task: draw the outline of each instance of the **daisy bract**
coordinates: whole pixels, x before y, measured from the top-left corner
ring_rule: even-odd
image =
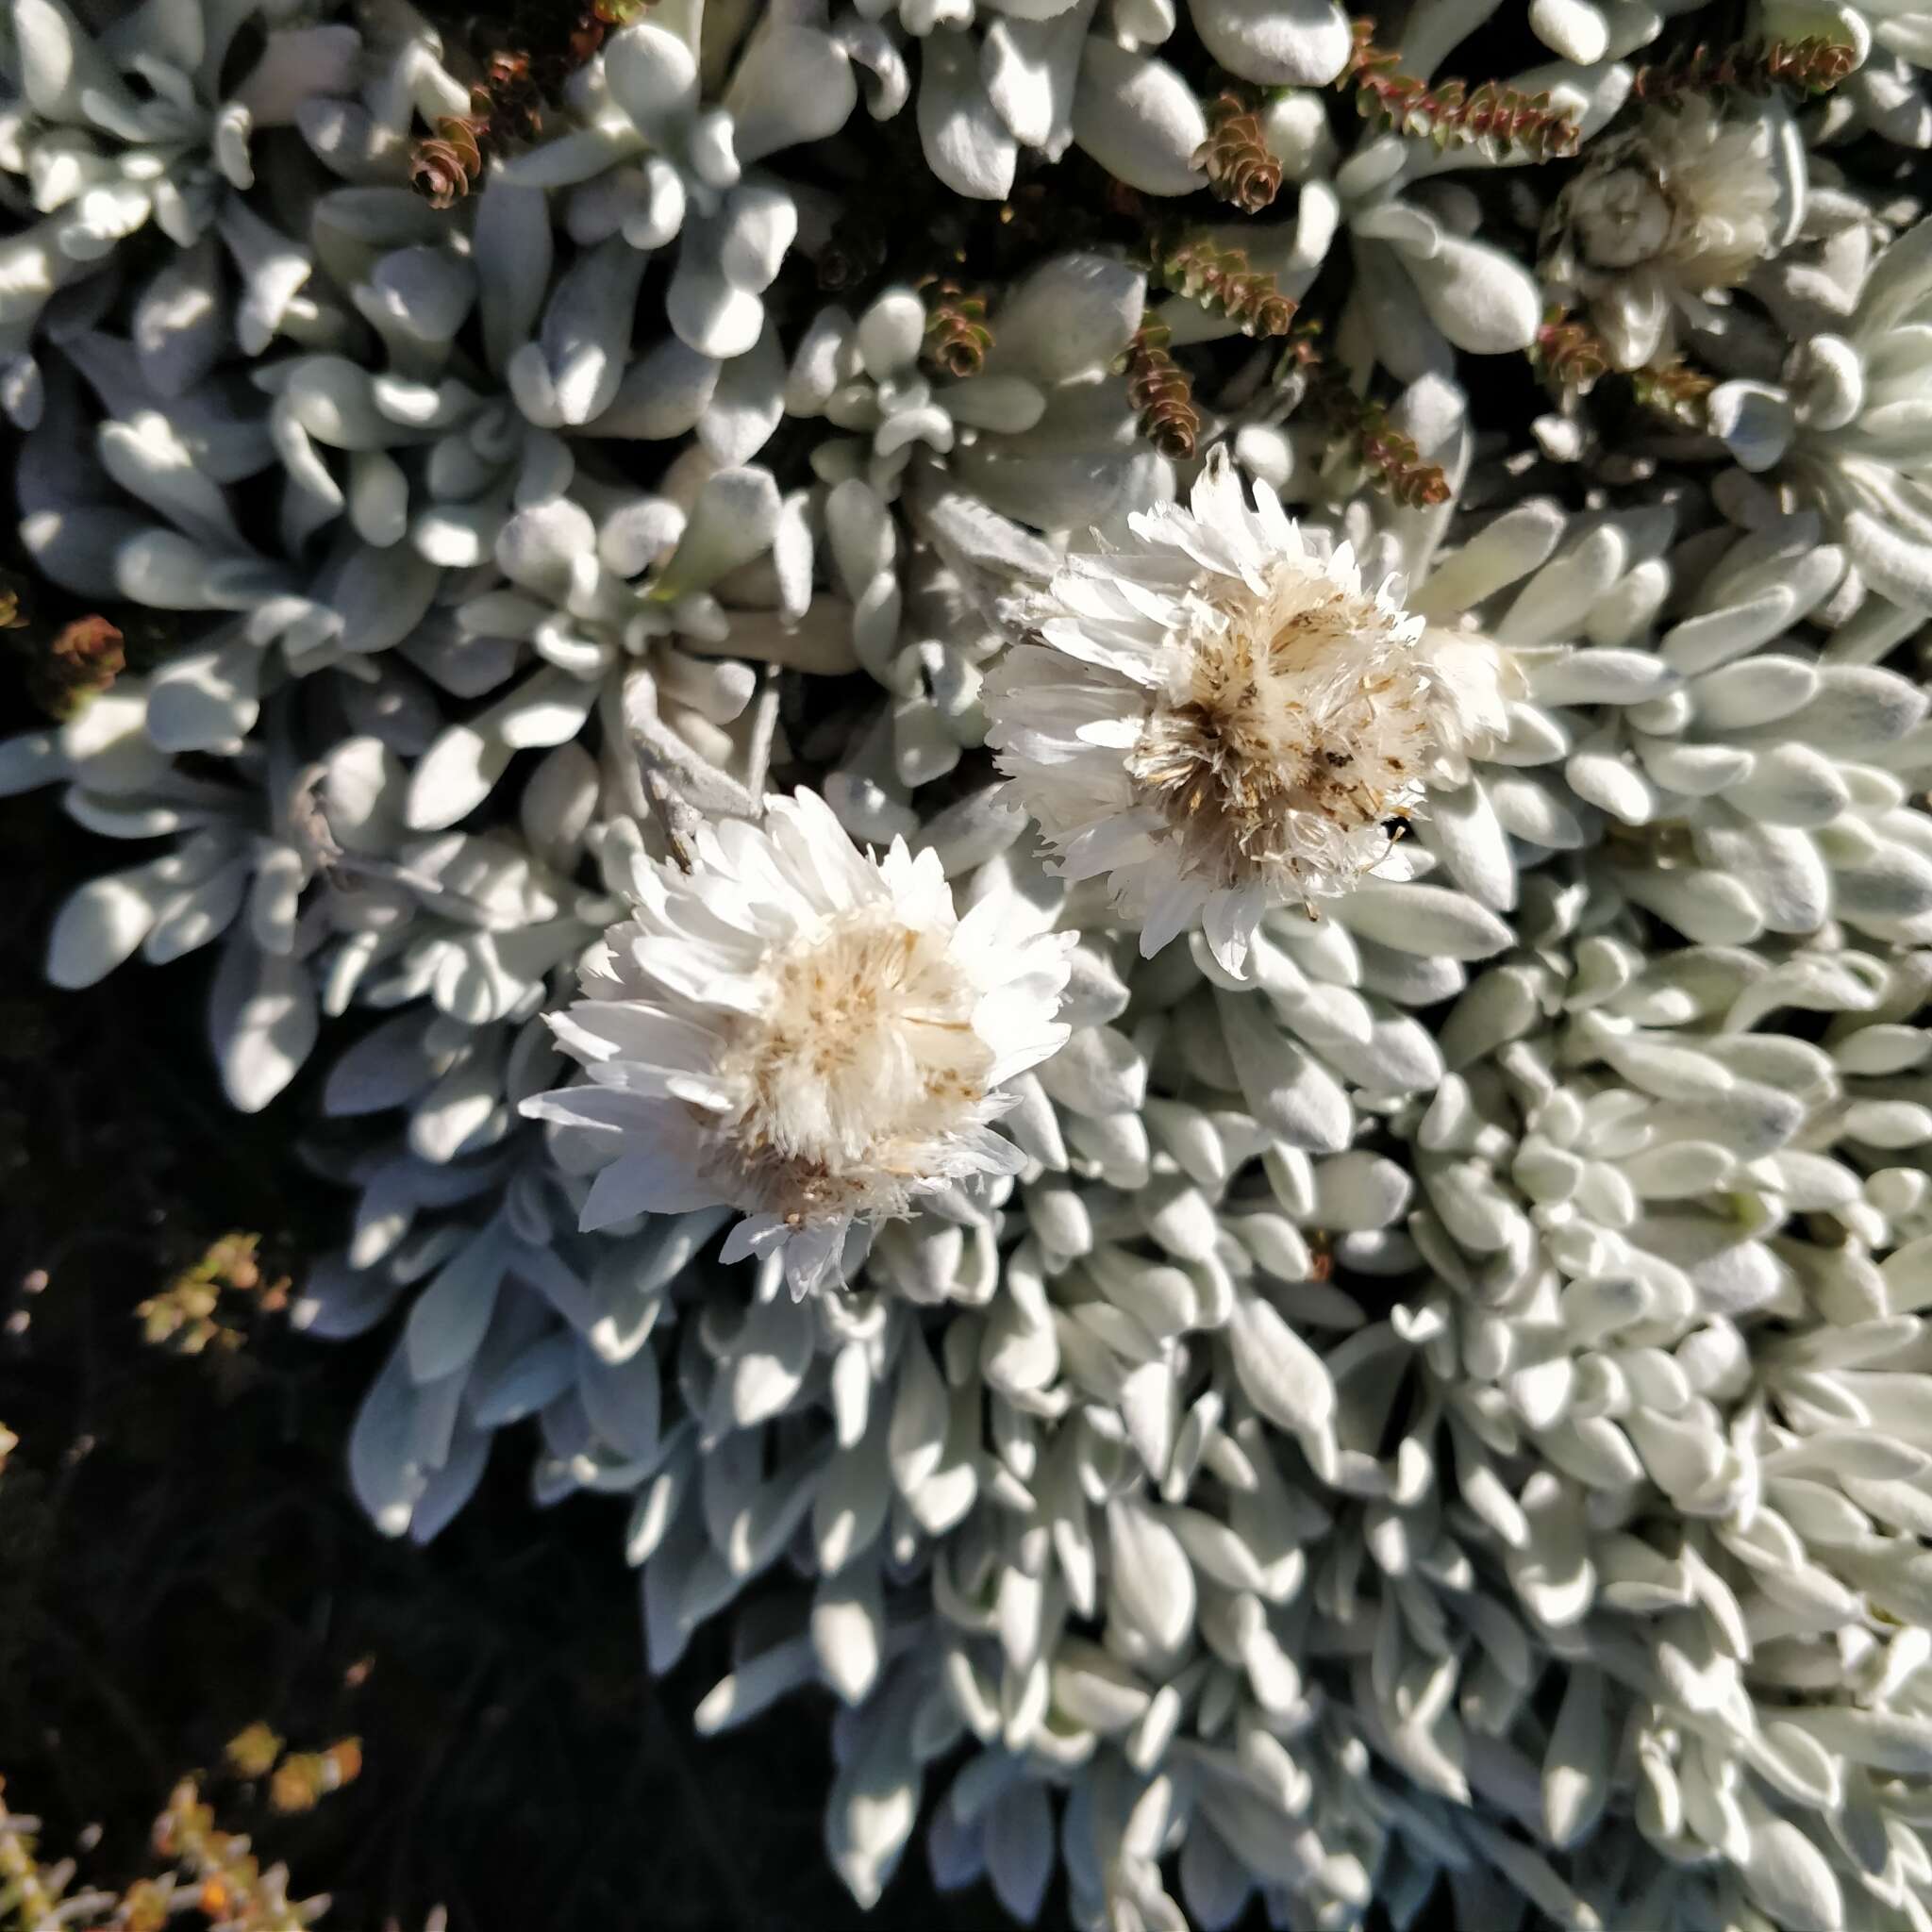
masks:
[[[1677,107],[1653,107],[1628,131],[1602,143],[1557,199],[1544,225],[1545,275],[1557,286],[1584,297],[1617,368],[1636,368],[1669,349],[1679,322],[1716,330],[1723,321],[1713,310],[1774,249],[1803,203],[1802,168],[1794,181],[1778,119],[1766,112],[1729,118],[1706,97],[1692,96]]]
[[[1053,1054],[1068,1034],[1053,1018],[1068,975],[1067,941],[1045,935],[1014,946],[1000,930],[1001,902],[990,898],[960,920],[939,859],[895,841],[881,860],[858,853],[822,799],[806,791],[770,802],[763,826],[730,821],[699,829],[691,871],[640,859],[634,871],[635,913],[591,950],[581,975],[585,998],[550,1021],[558,1042],[585,1067],[588,1082],[526,1101],[525,1114],[590,1131],[595,1174],[580,1215],[587,1232],[641,1214],[727,1205],[746,1215],[725,1245],[727,1258],[778,1251],[795,1296],[829,1278],[853,1225],[907,1216],[920,1198],[977,1175],[1017,1173],[1023,1158],[991,1124],[1013,1104],[1001,1084]]]
[[[1128,518],[1124,541],[1070,558],[1043,594],[1019,608],[1039,641],[1017,644],[991,683],[990,741],[1072,879],[1106,876],[1119,910],[1141,924],[1145,956],[1197,924],[1226,971],[1241,973],[1252,935],[1268,909],[1338,896],[1384,861],[1434,778],[1451,773],[1493,693],[1479,650],[1461,638],[1453,658],[1430,650],[1424,619],[1405,611],[1394,578],[1369,589],[1346,541],[1329,550],[1300,531],[1263,485],[1251,508],[1229,462],[1216,455],[1183,509],[1170,505]]]

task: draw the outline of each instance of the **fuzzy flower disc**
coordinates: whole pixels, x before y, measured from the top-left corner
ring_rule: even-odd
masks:
[[[1216,451],[1184,510],[1172,505],[1129,519],[1127,544],[1070,558],[1044,595],[1015,612],[1040,638],[1010,649],[991,684],[990,741],[1072,879],[1106,875],[1122,914],[1141,924],[1143,955],[1199,923],[1222,965],[1241,974],[1253,932],[1268,909],[1340,895],[1386,858],[1393,839],[1461,744],[1457,692],[1391,581],[1367,591],[1348,544],[1325,554],[1298,531],[1265,488],[1252,509],[1224,453]]]
[[[997,895],[958,918],[939,858],[894,843],[879,860],[858,853],[822,799],[807,791],[769,801],[763,824],[728,822],[701,829],[691,871],[641,861],[634,875],[635,917],[611,928],[583,966],[580,1001],[550,1022],[559,1044],[584,1065],[589,1081],[526,1102],[527,1114],[593,1132],[603,1161],[581,1214],[587,1231],[640,1213],[726,1205],[746,1214],[725,1245],[726,1259],[780,1247],[791,1291],[801,1295],[827,1277],[853,1224],[908,1215],[920,1197],[974,1175],[1016,1172],[1021,1157],[990,1124],[1012,1104],[1001,1084],[1055,1052],[1069,1031],[1053,1019],[1068,976],[1067,937],[1005,938]]]

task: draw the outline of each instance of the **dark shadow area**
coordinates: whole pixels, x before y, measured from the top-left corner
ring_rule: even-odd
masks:
[[[226,1740],[258,1718],[306,1750],[351,1734],[363,1740],[363,1774],[311,1813],[280,1820],[231,1783],[214,1787],[223,1824],[257,1832],[263,1857],[288,1858],[300,1893],[332,1893],[331,1927],[414,1930],[439,1902],[458,1932],[646,1926],[659,1932],[825,1927],[995,1928],[1006,1921],[987,1892],[935,1896],[916,1840],[878,1912],[862,1919],[825,1864],[819,1810],[831,1774],[826,1702],[803,1699],[724,1739],[695,1738],[689,1712],[726,1666],[719,1630],[664,1684],[643,1672],[635,1576],[622,1564],[622,1507],[587,1498],[538,1512],[526,1494],[528,1432],[507,1431],[479,1496],[433,1546],[421,1550],[376,1536],[347,1493],[343,1452],[354,1409],[389,1341],[317,1345],[256,1316],[239,1351],[185,1357],[148,1344],[136,1308],[229,1229],[260,1230],[266,1265],[290,1273],[339,1233],[346,1199],[305,1175],[289,1146],[305,1110],[299,1094],[252,1121],[225,1111],[202,1034],[208,955],[158,971],[135,962],[92,991],[63,994],[40,983],[41,951],[51,914],[72,884],[143,854],[82,834],[44,793],[0,808],[0,1420],[21,1439],[0,1476],[0,1770],[9,1805],[45,1818],[44,1853],[59,1856],[91,1823],[104,1829],[88,1874],[116,1883],[144,1872],[147,1831],[176,1776],[219,1765]]]

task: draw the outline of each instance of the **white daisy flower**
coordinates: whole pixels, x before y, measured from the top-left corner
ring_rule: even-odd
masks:
[[[1779,124],[1765,114],[1728,120],[1707,99],[1693,95],[1677,108],[1652,107],[1629,132],[1602,142],[1553,205],[1543,229],[1543,273],[1561,296],[1584,299],[1618,369],[1638,368],[1668,350],[1678,315],[1706,329],[1722,325],[1712,308],[1776,249],[1802,193],[1802,155],[1796,172]]]
[[[991,1125],[1013,1102],[1001,1084],[1054,1054],[1070,1030],[1053,1019],[1069,975],[1070,936],[1041,935],[1014,942],[1004,927],[1005,901],[992,893],[960,919],[938,856],[894,842],[880,860],[858,852],[820,797],[771,798],[763,824],[730,820],[699,828],[692,870],[640,860],[632,885],[636,916],[610,929],[581,968],[582,1000],[549,1022],[560,1045],[584,1065],[589,1082],[525,1101],[525,1114],[591,1131],[608,1149],[581,1211],[586,1232],[647,1211],[675,1213],[723,1203],[746,1214],[723,1251],[727,1260],[781,1248],[792,1294],[801,1297],[833,1270],[853,1225],[909,1215],[919,1198],[974,1175],[1017,1173],[1024,1157]]]
[[[1402,606],[1397,578],[1366,591],[1350,545],[1327,549],[1289,521],[1265,485],[1251,508],[1225,453],[1217,448],[1192,491],[1189,511],[1168,504],[1127,519],[1128,542],[1072,557],[1042,595],[1014,608],[1041,641],[1015,644],[990,679],[990,742],[1073,880],[1106,875],[1121,913],[1139,924],[1145,958],[1197,923],[1225,970],[1242,973],[1251,934],[1270,908],[1342,894],[1382,861],[1430,782],[1459,778],[1466,744],[1498,708],[1491,652],[1458,639],[1456,653]]]

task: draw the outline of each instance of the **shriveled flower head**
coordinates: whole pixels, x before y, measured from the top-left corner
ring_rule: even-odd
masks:
[[[1128,518],[1128,543],[1070,558],[1044,594],[1015,610],[1042,641],[1016,644],[990,681],[991,742],[1072,879],[1107,875],[1121,913],[1141,925],[1143,957],[1198,923],[1225,970],[1241,973],[1251,934],[1269,908],[1340,895],[1383,860],[1431,777],[1457,761],[1465,730],[1457,692],[1424,642],[1424,621],[1404,611],[1393,579],[1368,591],[1347,543],[1327,554],[1303,536],[1264,486],[1252,509],[1224,452],[1215,451],[1184,510],[1170,505]]]
[[[1707,98],[1692,94],[1679,108],[1652,107],[1629,132],[1596,144],[1587,162],[1554,203],[1543,229],[1544,273],[1561,293],[1584,298],[1618,368],[1639,367],[1666,348],[1674,318],[1679,312],[1704,327],[1717,323],[1707,304],[1744,279],[1759,260],[1774,252],[1781,213],[1792,190],[1784,177],[1788,158],[1766,118],[1727,120]]]
[[[991,896],[959,919],[938,856],[894,842],[881,860],[859,853],[822,799],[806,791],[769,801],[763,824],[730,820],[699,828],[691,871],[640,860],[634,872],[635,918],[612,927],[581,970],[583,999],[549,1022],[560,1044],[585,1066],[589,1082],[525,1102],[526,1114],[593,1132],[608,1148],[581,1213],[586,1231],[646,1211],[675,1212],[724,1203],[746,1214],[724,1250],[727,1259],[779,1247],[794,1295],[817,1286],[839,1258],[850,1226],[907,1215],[920,1197],[976,1174],[1016,1173],[1023,1157],[990,1125],[1012,1103],[1000,1085],[1055,1052],[1069,1031],[1053,1019],[1069,974],[1066,937],[1042,935],[1016,943],[1002,930],[1004,901]]]

